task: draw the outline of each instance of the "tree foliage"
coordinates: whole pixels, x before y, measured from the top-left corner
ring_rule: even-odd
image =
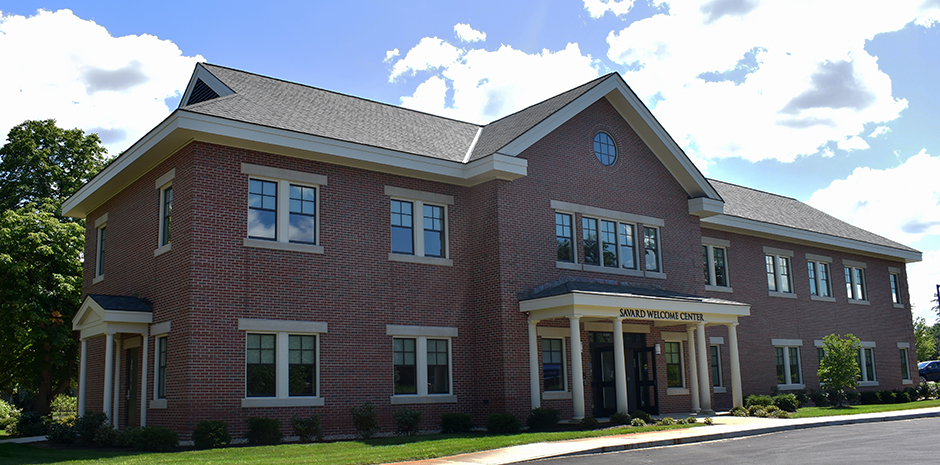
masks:
[[[54,396],[66,390],[76,374],[78,340],[71,328],[71,320],[79,308],[82,289],[82,268],[84,241],[84,222],[60,216],[61,203],[76,191],[104,166],[104,151],[96,134],[86,135],[79,129],[65,130],[58,128],[53,120],[25,122],[9,131],[6,144],[0,150],[0,355],[0,391],[22,390],[34,394],[34,408],[44,414],[48,413]]]
[[[926,320],[921,317],[915,317],[913,324],[917,356],[918,361],[934,360],[938,352],[938,342],[935,336],[934,329],[926,324]]]
[[[857,389],[860,370],[858,359],[861,344],[858,338],[851,334],[840,336],[836,334],[831,334],[823,338],[823,347],[825,355],[821,361],[818,373],[820,383],[825,385],[826,389],[833,393],[838,406],[842,406],[846,391]]]

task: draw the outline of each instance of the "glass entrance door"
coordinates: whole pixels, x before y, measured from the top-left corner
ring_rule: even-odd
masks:
[[[594,402],[593,414],[595,418],[607,417],[616,411],[617,401],[614,374],[614,348],[612,344],[606,344],[599,347],[592,347],[592,379]]]
[[[631,411],[642,410],[652,415],[659,415],[657,380],[655,357],[655,348],[634,348],[635,374],[636,404],[631,406]]]

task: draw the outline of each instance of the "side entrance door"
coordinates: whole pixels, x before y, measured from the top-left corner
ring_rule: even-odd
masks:
[[[138,363],[138,348],[127,349],[127,371],[126,387],[127,385],[126,398],[127,404],[125,408],[127,413],[125,427],[138,426],[138,418],[140,405],[137,382],[139,380]]]

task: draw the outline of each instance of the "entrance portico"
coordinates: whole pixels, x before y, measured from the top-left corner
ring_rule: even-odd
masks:
[[[571,393],[574,421],[585,417],[584,379],[581,353],[582,349],[581,332],[582,325],[602,323],[611,327],[613,335],[613,372],[617,412],[626,413],[632,410],[629,404],[627,363],[624,348],[624,332],[649,332],[648,327],[664,327],[685,326],[688,351],[688,384],[692,412],[713,415],[709,378],[709,355],[705,335],[706,326],[726,325],[729,339],[732,402],[735,407],[743,405],[739,359],[736,334],[737,318],[750,315],[750,305],[741,303],[658,290],[635,288],[626,286],[579,282],[568,282],[539,292],[520,301],[520,310],[528,315],[530,362],[530,388],[532,409],[540,407],[542,399],[539,374],[538,325],[539,321],[563,318],[569,320],[570,354],[572,380]]]

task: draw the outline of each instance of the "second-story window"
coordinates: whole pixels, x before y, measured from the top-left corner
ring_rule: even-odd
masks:
[[[161,239],[160,244],[161,246],[169,244],[171,241],[173,190],[172,185],[163,190],[163,195],[161,221]]]
[[[620,223],[620,259],[622,267],[628,269],[636,269],[635,227],[631,224],[624,223]]]
[[[438,257],[443,257],[444,229],[444,210],[443,206],[423,204],[424,226],[424,242],[425,256]]]
[[[567,262],[574,262],[574,255],[572,245],[573,241],[572,215],[563,213],[556,213],[555,214],[556,244],[557,253],[556,260]]]
[[[588,265],[600,265],[600,256],[598,238],[598,219],[582,217],[582,231],[584,251],[584,263]]]
[[[765,258],[765,267],[767,276],[768,290],[773,293],[784,294],[793,294],[791,260],[792,252],[766,247],[764,248]]]
[[[290,193],[289,212],[289,242],[295,242],[313,244],[316,242],[316,188],[312,187],[291,184],[289,189]]]
[[[413,204],[409,202],[392,199],[391,204],[391,243],[393,253],[414,254],[413,235]]]
[[[454,204],[454,198],[448,195],[412,190],[386,185],[384,193],[390,197],[391,252],[389,260],[450,266],[453,262],[449,259],[448,244],[448,207]]]
[[[727,251],[728,241],[703,237],[702,253],[705,284],[708,286],[713,286],[723,288],[729,288],[728,274]]]
[[[900,279],[900,272],[893,269],[891,269],[889,275],[889,279],[893,304],[897,306],[901,306],[902,302],[901,294]]]
[[[809,282],[811,296],[826,298],[831,298],[832,294],[831,285],[831,271],[830,258],[824,257],[811,256],[807,253],[807,267]]]
[[[248,233],[244,245],[249,247],[323,254],[325,249],[320,245],[319,218],[321,188],[327,185],[327,176],[310,173],[242,163],[242,173],[249,175],[248,224]]]
[[[657,228],[649,227],[644,227],[644,244],[646,253],[645,260],[646,271],[650,271],[659,272],[661,269],[661,261],[659,243],[659,231]]]
[[[857,301],[868,301],[867,288],[865,280],[865,263],[843,260],[847,299]]]
[[[253,239],[276,240],[277,236],[277,182],[254,179],[249,179],[249,186],[248,236]]]

